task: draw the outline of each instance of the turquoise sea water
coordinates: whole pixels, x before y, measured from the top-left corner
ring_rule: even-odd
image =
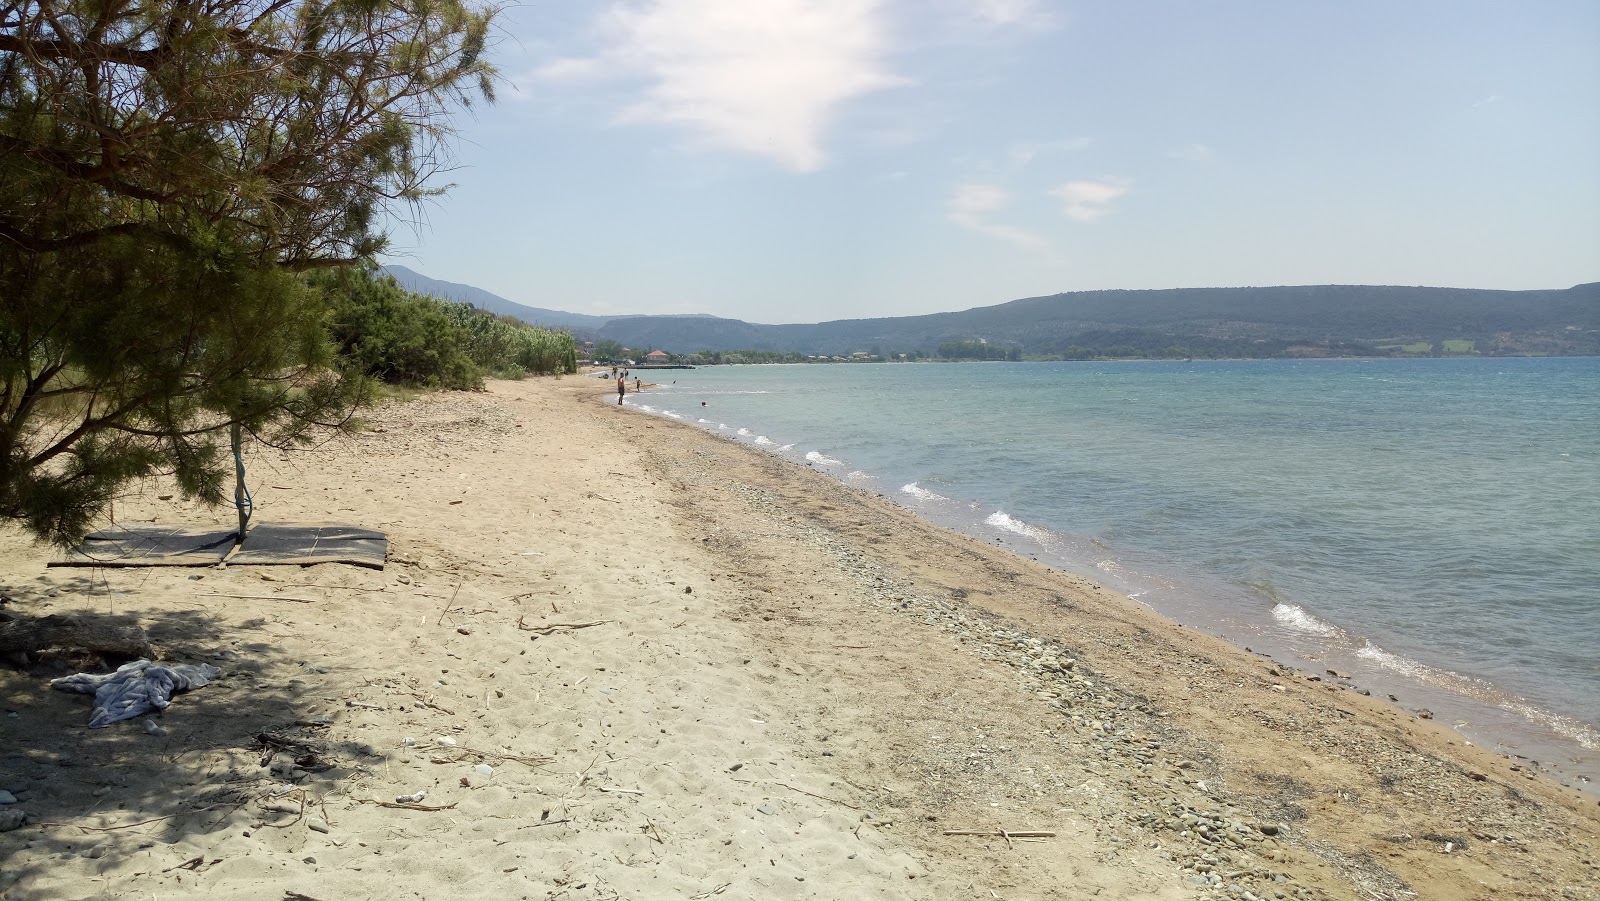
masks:
[[[638,409],[683,419],[810,465],[895,500],[937,521],[1117,587],[1173,619],[1304,665],[1353,673],[1357,684],[1397,696],[1408,709],[1424,705],[1474,739],[1600,780],[1600,426],[1600,359],[1360,360],[785,366],[742,366],[654,372],[662,387],[627,398]]]

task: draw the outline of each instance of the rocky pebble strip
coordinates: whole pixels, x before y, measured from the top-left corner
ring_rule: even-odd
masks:
[[[1146,836],[1143,841],[1176,866],[1184,882],[1206,896],[1251,901],[1313,901],[1327,896],[1318,888],[1303,886],[1274,862],[1288,859],[1295,846],[1287,826],[1223,800],[1192,758],[1209,756],[1209,750],[1161,723],[1168,714],[1148,699],[1131,695],[1097,677],[1083,661],[1084,653],[1003,622],[956,599],[928,597],[893,579],[865,555],[826,530],[786,514],[766,493],[750,485],[731,485],[753,506],[767,511],[826,552],[866,590],[877,606],[945,630],[979,656],[1016,669],[1020,688],[1054,709],[1075,731],[1089,752],[1111,768],[1146,776],[1120,783],[1134,812],[1121,824]]]

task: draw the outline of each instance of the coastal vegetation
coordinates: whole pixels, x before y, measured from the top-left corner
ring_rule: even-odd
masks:
[[[385,218],[439,192],[433,177],[447,167],[452,109],[491,96],[493,69],[481,58],[494,12],[459,0],[374,4],[361,0],[221,0],[206,4],[23,0],[9,5],[0,36],[0,308],[0,513],[57,542],[72,542],[134,480],[166,471],[185,496],[220,501],[241,439],[288,447],[346,422],[367,391],[366,371],[341,359],[329,333],[329,297],[306,272],[361,265],[386,247]]]
[[[356,370],[389,383],[413,387],[456,389],[481,389],[484,377],[506,378],[576,372],[576,349],[571,333],[532,326],[510,317],[497,316],[464,303],[453,303],[403,290],[393,278],[364,269],[314,274],[311,278],[328,293],[333,312],[329,330],[343,359]]]

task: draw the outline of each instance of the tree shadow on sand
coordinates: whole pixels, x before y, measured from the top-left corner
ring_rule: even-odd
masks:
[[[327,669],[294,659],[273,641],[282,629],[265,616],[239,620],[205,609],[79,615],[100,630],[146,635],[165,661],[216,664],[223,672],[206,686],[174,697],[171,707],[98,729],[88,729],[93,698],[52,689],[48,680],[80,670],[82,655],[50,653],[35,656],[19,669],[15,660],[0,666],[0,785],[18,800],[0,808],[27,812],[27,824],[0,835],[0,898],[83,898],[87,884],[57,891],[76,877],[102,883],[97,890],[113,895],[112,882],[150,873],[202,870],[216,863],[206,851],[226,834],[304,827],[305,811],[377,752],[365,743],[335,740],[314,708],[328,708]],[[65,591],[95,592],[93,574],[54,583]],[[29,604],[13,602],[3,608],[11,616],[27,616]],[[126,659],[105,659],[95,672],[108,672]],[[126,605],[137,609],[137,589],[132,589]]]

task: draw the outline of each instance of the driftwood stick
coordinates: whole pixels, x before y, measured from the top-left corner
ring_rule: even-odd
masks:
[[[557,623],[535,626],[526,625],[523,618],[519,617],[517,626],[520,630],[533,632],[544,635],[549,635],[559,631],[570,631],[597,626],[609,623],[611,621],[598,621],[575,623]]]
[[[409,803],[388,802],[374,799],[360,799],[358,803],[368,803],[387,808],[414,810],[431,812],[452,809],[456,807],[458,802],[453,802],[446,805],[435,806]]]
[[[459,593],[463,583],[459,582],[458,583],[450,598],[447,602],[438,619],[436,625],[442,624],[443,618],[447,615],[454,603],[455,599]]]
[[[44,822],[36,824],[41,827],[69,827],[76,828],[83,832],[108,832],[137,827],[174,818],[207,811],[222,807],[235,807],[240,805],[234,804],[215,804],[204,807],[145,820],[139,822],[109,827],[95,827],[64,823]]]
[[[370,592],[382,592],[388,590],[384,587],[374,588],[355,586],[321,585],[310,583],[281,583],[286,587],[305,587],[318,588],[328,590],[344,590]]]
[[[194,857],[179,864],[161,871],[163,874],[174,870],[181,869],[195,870],[204,863],[204,857]]]
[[[1056,831],[1026,831],[1004,830],[945,830],[942,834],[948,836],[980,836],[1014,838],[1039,838],[1056,837]]]
[[[198,596],[207,597],[220,597],[234,599],[251,599],[293,602],[311,604],[318,602],[313,599],[276,595],[247,595],[220,593],[197,593]]]
[[[436,704],[429,698],[423,696],[422,694],[413,692],[411,695],[415,700],[424,706],[433,709],[438,710],[449,715],[455,715],[454,711]]]
[[[784,782],[773,780],[767,780],[771,784],[775,784],[799,793],[844,806],[853,810],[859,810],[862,808],[844,801],[814,793],[794,786]],[[733,781],[749,784],[763,784],[755,780],[736,779]]]

